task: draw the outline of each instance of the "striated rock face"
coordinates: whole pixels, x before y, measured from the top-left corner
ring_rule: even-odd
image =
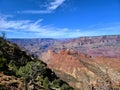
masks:
[[[72,49],[76,51],[84,53],[95,57],[98,56],[113,57],[120,57],[120,35],[115,35],[117,36],[104,36],[88,37],[83,37],[72,39],[70,39],[59,44],[55,44],[55,45],[51,47],[51,49],[57,52],[64,49]]]
[[[42,55],[47,57],[42,57],[42,60],[45,60],[49,67],[56,71],[56,72],[60,77],[68,82],[76,89],[81,90],[93,90],[90,88],[97,88],[94,90],[103,90],[105,89],[98,89],[101,88],[106,88],[105,90],[113,90],[109,88],[113,88],[115,89],[120,87],[117,87],[117,82],[119,82],[120,78],[120,58],[114,58],[96,57],[94,58],[88,55],[81,53],[78,52],[73,50],[67,49],[68,50],[63,50],[57,53],[51,50],[50,50],[46,53],[45,53]],[[110,87],[106,86],[109,84]],[[48,57],[46,56],[47,54],[48,56]],[[97,85],[98,83],[98,87]]]
[[[35,55],[40,56],[41,56],[42,53],[45,52],[49,50],[55,50],[53,51],[58,52],[65,49],[72,49],[76,51],[96,57],[97,56],[114,57],[120,57],[120,35],[115,35],[111,36],[103,36],[87,37],[83,37],[71,39],[66,39],[62,40],[58,39],[9,39],[10,41],[15,43],[19,45],[21,47],[22,47],[28,52]]]

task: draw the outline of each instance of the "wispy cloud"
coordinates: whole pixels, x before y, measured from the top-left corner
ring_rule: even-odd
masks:
[[[55,38],[61,38],[59,37],[63,38],[65,36],[70,37],[80,32],[79,31],[78,29],[74,30],[73,31],[67,28],[59,28],[51,26],[42,26],[41,23],[43,20],[44,19],[40,19],[34,22],[29,20],[22,20],[16,21],[12,21],[5,19],[0,19],[0,31],[4,31],[8,33],[11,32],[16,33],[16,37],[17,37],[17,33],[23,33],[27,35],[30,33],[32,33],[33,37],[36,36],[40,37]]]
[[[1,13],[0,14],[0,21],[1,19],[12,18],[14,16],[12,15],[5,15]]]
[[[120,34],[120,23],[114,24],[115,23],[106,26],[100,27],[97,28],[97,27],[90,29],[92,28],[84,29],[74,29],[64,28],[60,28],[52,26],[48,26],[48,25],[43,26],[41,23],[45,20],[41,19],[38,20],[33,22],[34,21],[28,20],[9,20],[6,18],[2,18],[1,16],[0,21],[0,31],[4,31],[9,34],[10,33],[14,33],[15,36],[14,37],[18,38],[23,37],[23,38],[25,37],[30,38],[36,37],[49,38],[70,38],[84,36],[92,36],[103,35]],[[22,35],[24,34],[25,35],[24,37]],[[10,35],[9,37],[11,37]]]
[[[48,7],[48,10],[53,10],[57,9],[60,5],[62,5],[65,0],[54,0],[53,3],[52,1]]]
[[[18,11],[18,13],[25,13],[38,14],[45,14],[52,13],[54,11],[66,1],[64,0],[53,0],[51,3],[50,1],[48,5],[44,5],[46,6],[44,10],[28,10],[22,11]]]
[[[48,14],[53,12],[50,10],[26,10],[24,11],[18,11],[18,13],[23,13],[36,14]]]

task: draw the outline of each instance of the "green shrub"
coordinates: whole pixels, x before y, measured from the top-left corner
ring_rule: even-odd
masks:
[[[11,60],[8,65],[9,69],[13,71],[15,73],[19,72],[18,71],[18,67],[15,65],[15,61],[13,60]]]
[[[7,61],[4,57],[0,57],[0,70],[3,70],[1,69],[6,68]]]
[[[58,88],[61,86],[61,80],[59,79],[55,79],[52,84],[53,87]]]
[[[50,87],[50,83],[48,77],[45,77],[43,83],[44,88],[47,90],[51,90]]]
[[[5,90],[5,86],[0,84],[0,90]]]
[[[73,88],[66,84],[63,84],[60,89],[61,90],[75,90]]]

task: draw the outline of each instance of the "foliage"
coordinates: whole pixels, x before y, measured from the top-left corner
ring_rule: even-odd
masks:
[[[5,90],[5,86],[0,84],[0,90]]]
[[[18,67],[15,65],[15,61],[13,60],[11,60],[8,65],[9,69],[11,70],[15,73],[18,71]]]
[[[36,74],[40,73],[44,73],[44,69],[45,69],[44,65],[42,65],[40,61],[36,61],[36,62],[31,61],[29,62],[24,66],[21,66],[18,71],[17,74],[21,76],[25,79],[29,78],[33,79],[32,78],[36,77]]]
[[[44,82],[43,80],[43,85],[46,90],[51,90],[50,87],[50,83],[48,77],[45,77]]]
[[[2,36],[5,40],[6,34],[5,32],[2,32]]]
[[[0,37],[4,39],[6,38],[6,33],[5,32],[1,32],[1,33]]]
[[[63,84],[60,89],[61,90],[73,90],[73,88],[66,84]]]
[[[7,61],[4,57],[0,57],[0,70],[4,68],[5,66],[6,68]]]
[[[54,86],[52,87],[59,88],[60,87],[62,82],[61,81],[60,79],[55,79],[52,84]]]

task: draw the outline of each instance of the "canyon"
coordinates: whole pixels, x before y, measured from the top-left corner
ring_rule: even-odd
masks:
[[[36,56],[48,65],[48,67],[52,69],[61,79],[67,82],[72,86],[73,86],[75,90],[120,90],[120,35],[112,35],[108,36],[101,36],[87,37],[83,37],[67,39],[10,39],[8,40],[19,45],[21,48],[26,50],[27,52]]]

